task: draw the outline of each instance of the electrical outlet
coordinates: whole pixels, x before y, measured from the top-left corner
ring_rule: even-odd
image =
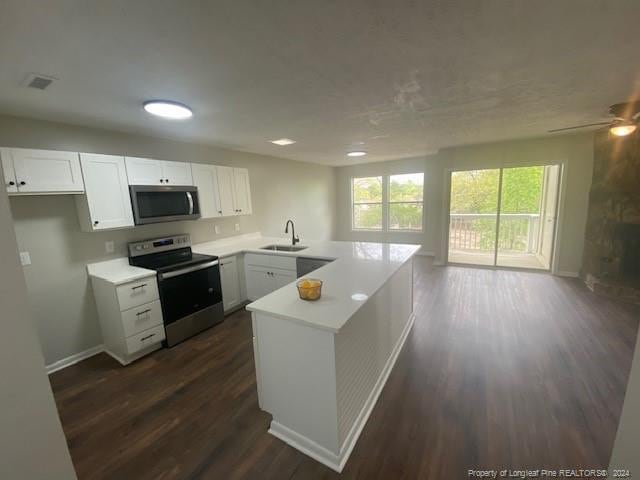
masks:
[[[105,244],[105,249],[106,253],[114,253],[114,241],[106,241]]]
[[[238,232],[240,231],[240,225],[241,224],[237,223],[235,225],[235,231]]]
[[[19,253],[21,264],[24,266],[31,265],[31,260],[30,255],[28,251],[24,251]]]
[[[219,225],[215,225],[214,228],[215,234],[219,234],[221,233],[221,229]]]

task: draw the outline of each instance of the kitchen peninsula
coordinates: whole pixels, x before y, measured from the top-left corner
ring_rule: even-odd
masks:
[[[412,245],[355,242],[309,242],[304,250],[295,253],[266,251],[259,248],[266,244],[265,239],[252,238],[228,247],[229,253],[243,251],[248,255],[298,256],[334,260],[309,275],[323,281],[322,296],[317,302],[299,300],[294,281],[251,303],[246,308],[252,312],[256,374],[260,407],[273,415],[269,432],[297,449],[337,471],[342,470],[363,428],[413,324],[413,298],[412,257],[420,247]],[[194,252],[222,255],[220,246],[194,246]]]

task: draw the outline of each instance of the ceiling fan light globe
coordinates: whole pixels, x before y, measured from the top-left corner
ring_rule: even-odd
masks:
[[[610,128],[610,133],[616,136],[621,137],[629,135],[635,131],[637,127],[635,124],[628,123],[619,124],[615,125]]]

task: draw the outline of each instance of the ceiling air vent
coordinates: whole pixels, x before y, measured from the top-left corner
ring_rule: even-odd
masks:
[[[37,89],[41,90],[45,89],[57,78],[40,74],[31,73],[27,75],[27,76],[23,84],[28,87]]]

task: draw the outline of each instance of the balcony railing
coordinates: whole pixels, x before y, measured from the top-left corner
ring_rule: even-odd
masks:
[[[497,214],[450,214],[449,239],[449,249],[471,251],[477,250],[485,251],[494,249]],[[501,214],[498,247],[501,252],[535,253],[538,247],[539,214]]]

